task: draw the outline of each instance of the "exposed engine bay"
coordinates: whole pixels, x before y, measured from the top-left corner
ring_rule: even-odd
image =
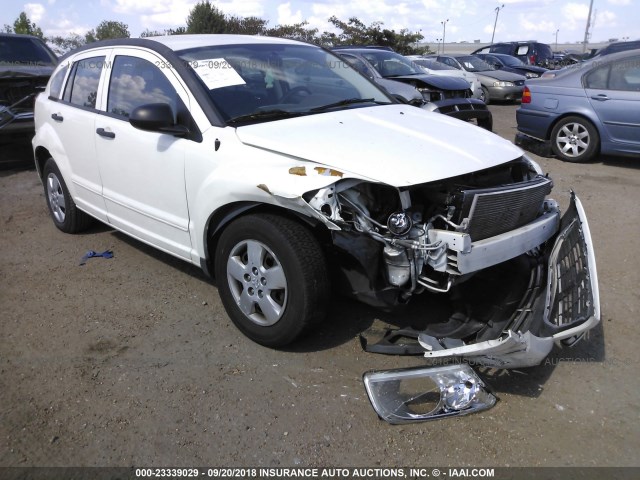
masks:
[[[421,328],[389,329],[376,344],[361,334],[362,347],[369,352],[399,355],[424,355],[434,366],[365,373],[364,381],[369,399],[380,417],[391,423],[404,423],[472,413],[492,407],[497,399],[466,362],[504,369],[540,365],[555,345],[572,346],[600,321],[600,312],[596,265],[586,216],[578,197],[571,191],[571,204],[561,219],[558,203],[545,197],[552,191],[552,181],[524,157],[506,164],[446,180],[397,190],[388,186],[351,180],[342,181],[312,193],[305,201],[341,229],[332,231],[333,247],[345,286],[359,299],[382,308],[407,303],[415,294],[426,293],[437,299],[448,298],[451,307],[448,318],[438,318],[435,310],[427,307]]]
[[[441,319],[427,311],[423,314],[428,320],[421,330],[419,339],[426,356],[444,356],[453,349],[497,339],[504,335],[529,333],[542,337],[559,334],[585,322],[594,313],[593,286],[588,282],[587,253],[582,230],[567,232],[569,225],[580,225],[574,203],[562,221],[558,203],[546,198],[553,186],[552,181],[524,156],[503,165],[436,182],[397,189],[386,185],[347,179],[307,195],[306,202],[341,229],[332,231],[332,249],[344,287],[359,299],[375,306],[389,309],[408,302],[415,295],[425,293],[448,297],[452,306],[449,318]],[[571,239],[564,242],[566,251],[558,257],[559,237]],[[490,308],[482,308],[486,296],[495,298]],[[552,347],[552,342],[543,357],[525,362],[531,364],[539,363]],[[507,361],[485,361],[492,365],[510,365]],[[550,262],[550,258],[561,266],[562,274]]]

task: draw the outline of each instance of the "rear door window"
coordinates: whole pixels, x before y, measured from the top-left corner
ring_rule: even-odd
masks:
[[[632,59],[625,59],[614,63],[611,68],[608,87],[612,90],[631,91],[640,92],[640,57]]]

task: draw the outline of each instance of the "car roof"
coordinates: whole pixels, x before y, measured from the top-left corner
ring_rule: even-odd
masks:
[[[125,46],[136,46],[142,48],[149,48],[162,54],[169,52],[177,52],[194,48],[206,46],[243,45],[255,44],[312,45],[307,43],[294,40],[263,36],[216,34],[194,34],[190,35],[178,35],[137,38],[126,38],[105,40],[86,44],[65,54],[61,60],[81,52],[99,48]]]
[[[189,35],[177,35],[150,37],[148,39],[156,42],[161,43],[175,51],[183,50],[205,46],[239,45],[244,44],[304,44],[295,40],[264,36],[242,35],[220,34],[191,34]]]

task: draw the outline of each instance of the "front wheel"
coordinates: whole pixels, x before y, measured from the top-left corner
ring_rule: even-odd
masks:
[[[215,273],[222,302],[231,320],[247,337],[260,344],[271,347],[282,347],[292,342],[325,317],[329,288],[326,265],[321,247],[308,229],[292,220],[277,215],[266,214],[241,217],[228,226],[221,236],[218,243],[215,264]]]
[[[490,103],[490,97],[488,89],[486,87],[482,86],[481,88],[480,99],[481,100],[487,105],[491,104]]]
[[[580,117],[571,116],[563,119],[555,126],[551,134],[551,147],[554,153],[561,159],[568,162],[586,162],[592,159],[597,154],[599,146],[599,136],[597,130],[592,123],[585,119]]]

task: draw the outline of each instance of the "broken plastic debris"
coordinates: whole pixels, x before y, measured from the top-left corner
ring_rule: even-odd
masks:
[[[83,256],[79,264],[79,266],[85,265],[87,260],[90,258],[100,257],[108,259],[112,258],[114,256],[112,251],[111,250],[107,250],[103,252],[96,252],[92,250],[90,250]]]

